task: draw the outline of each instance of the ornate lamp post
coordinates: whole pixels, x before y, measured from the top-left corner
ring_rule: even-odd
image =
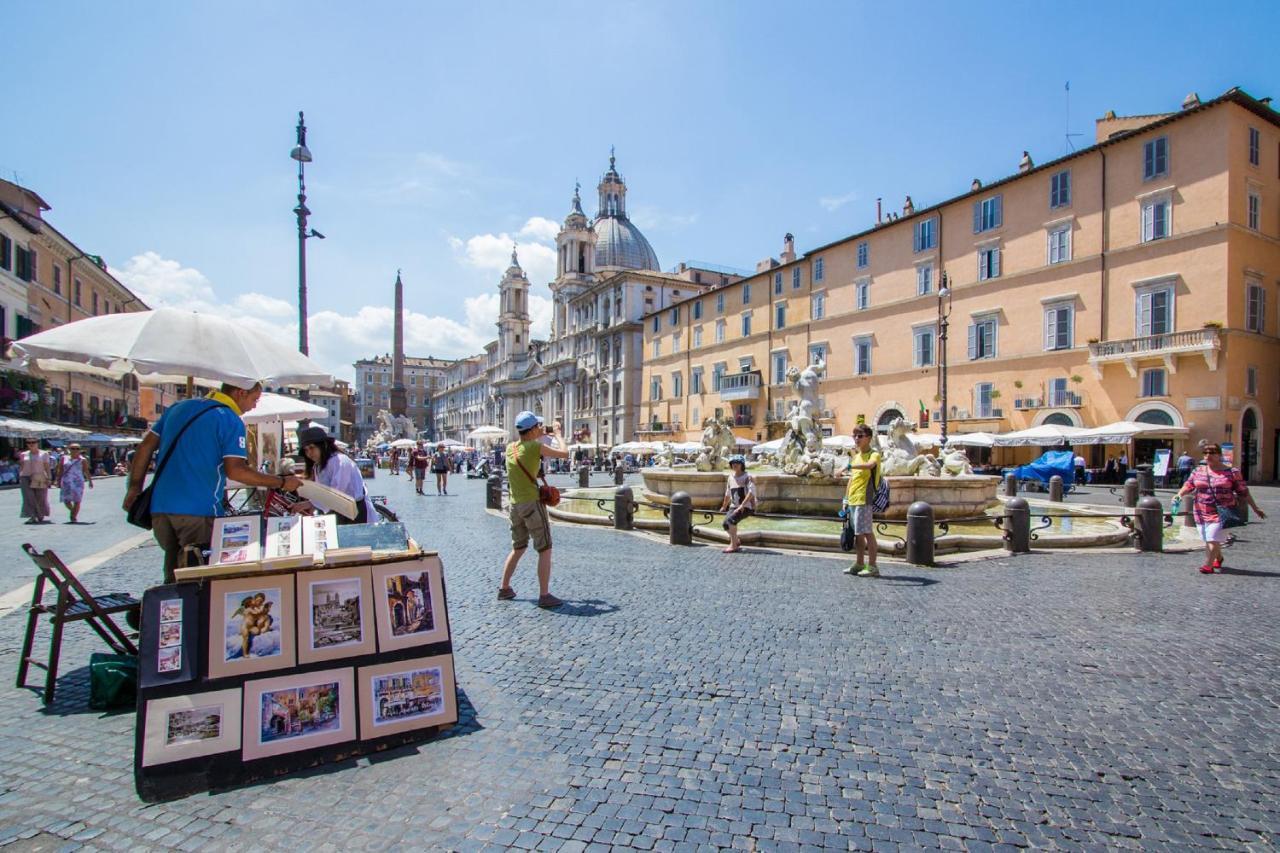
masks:
[[[310,212],[306,205],[304,167],[306,163],[312,162],[312,156],[306,144],[306,131],[303,114],[300,110],[297,128],[297,143],[291,151],[290,157],[298,162],[298,202],[293,211],[297,218],[299,262],[299,351],[305,355],[309,354],[308,335],[308,320],[306,278],[306,240],[310,237],[325,239],[324,235],[313,229],[308,230],[307,223]]]
[[[953,296],[949,284],[948,276],[944,270],[940,278],[940,287],[937,294],[940,379],[941,417],[941,438],[944,446],[947,440],[949,414],[948,407],[947,346],[949,319],[952,309]]]

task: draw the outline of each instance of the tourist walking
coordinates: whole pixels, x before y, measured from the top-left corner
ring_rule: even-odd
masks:
[[[858,424],[854,429],[852,435],[855,441],[855,449],[851,455],[849,482],[840,515],[851,527],[855,536],[855,563],[843,571],[847,574],[863,577],[878,577],[877,544],[873,531],[871,498],[880,485],[881,473],[881,455],[871,448],[872,429],[865,424]],[[867,560],[864,565],[864,552]]]
[[[737,527],[741,521],[754,513],[757,498],[754,478],[746,470],[745,458],[741,455],[734,455],[729,458],[730,472],[727,478],[725,494],[722,503],[721,512],[728,510],[722,524],[730,539],[729,546],[723,549],[723,553],[735,553],[742,550]]]
[[[1225,528],[1241,524],[1238,506],[1242,497],[1260,520],[1267,516],[1256,504],[1239,470],[1223,463],[1220,445],[1209,443],[1204,446],[1204,462],[1194,470],[1178,492],[1178,500],[1194,491],[1193,517],[1205,547],[1205,562],[1198,571],[1208,575],[1223,567],[1222,543],[1230,540]]]
[[[435,475],[437,495],[447,495],[447,481],[450,468],[450,462],[443,444],[439,444],[432,458],[432,471]]]
[[[93,481],[87,460],[82,454],[80,445],[73,443],[68,446],[69,455],[62,458],[55,477],[60,489],[60,500],[69,512],[69,524],[77,524],[86,484],[93,489]]]
[[[564,603],[549,592],[552,561],[552,539],[546,506],[541,501],[536,474],[544,458],[565,459],[569,452],[561,446],[548,446],[540,440],[544,433],[543,420],[529,411],[522,411],[516,416],[515,425],[520,438],[506,447],[506,469],[510,492],[509,518],[512,543],[512,549],[505,561],[498,596],[499,600],[512,600],[517,596],[510,584],[516,568],[531,539],[537,556],[537,575],[539,586],[538,606],[547,609],[559,607]]]
[[[26,441],[26,450],[19,454],[19,481],[22,497],[20,516],[27,519],[27,524],[44,524],[51,513],[47,494],[51,484],[51,459],[48,452],[41,450],[38,439],[29,437]]]
[[[1177,469],[1179,480],[1178,484],[1180,488],[1184,484],[1190,476],[1195,463],[1193,458],[1185,448],[1177,461]]]
[[[424,495],[424,483],[426,471],[430,464],[431,456],[420,441],[418,446],[414,449],[408,463],[415,484],[416,494]]]

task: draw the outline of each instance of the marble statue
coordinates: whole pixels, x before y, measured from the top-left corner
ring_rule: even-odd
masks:
[[[732,430],[732,423],[726,418],[719,419],[712,417],[704,420],[702,438],[703,450],[695,459],[695,466],[698,471],[717,471],[726,470],[728,466],[728,458],[736,451],[736,438]]]
[[[890,423],[888,433],[879,437],[883,473],[888,476],[939,476],[940,470],[936,457],[928,454],[920,454],[908,436],[912,429],[911,424],[899,416]]]
[[[403,438],[416,439],[416,427],[412,419],[405,415],[393,415],[389,410],[383,409],[378,412],[376,419],[378,428],[368,443],[373,446]]]
[[[972,467],[967,455],[961,448],[945,451],[941,456],[942,473],[958,476],[973,474]]]

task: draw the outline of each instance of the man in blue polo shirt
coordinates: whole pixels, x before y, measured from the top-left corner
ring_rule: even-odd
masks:
[[[245,389],[224,383],[220,389],[203,398],[185,400],[168,408],[143,439],[133,459],[123,505],[126,512],[141,491],[152,456],[158,452],[157,465],[165,464],[152,491],[153,534],[164,552],[164,582],[174,583],[174,571],[187,545],[209,550],[214,520],[224,514],[224,498],[228,477],[247,485],[294,491],[302,484],[298,478],[263,474],[253,470],[246,461],[246,434],[242,414],[253,409],[262,393],[261,383]]]

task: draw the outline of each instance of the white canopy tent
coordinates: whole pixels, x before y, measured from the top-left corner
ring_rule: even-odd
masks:
[[[1189,431],[1186,427],[1180,427],[1129,421],[1119,421],[1109,424],[1084,430],[1071,439],[1071,444],[1125,444],[1136,438],[1164,438],[1185,437]]]
[[[997,436],[984,432],[974,432],[949,435],[947,439],[947,446],[980,447],[993,447]]]
[[[1051,424],[1042,425],[1022,430],[1005,433],[995,434],[994,439],[994,446],[1000,447],[1023,446],[1055,446],[1065,443],[1072,443],[1073,438],[1083,432],[1084,428]]]
[[[658,445],[652,442],[638,441],[631,441],[616,445],[611,448],[612,453],[639,455],[649,455],[657,452],[659,449]]]
[[[87,430],[49,423],[10,417],[0,417],[0,436],[6,437],[29,438],[48,438],[71,439],[90,435]]]
[[[295,397],[264,391],[253,409],[241,416],[246,424],[257,424],[275,422],[297,421],[301,419],[316,419],[328,416],[328,411],[323,407],[307,402]]]

